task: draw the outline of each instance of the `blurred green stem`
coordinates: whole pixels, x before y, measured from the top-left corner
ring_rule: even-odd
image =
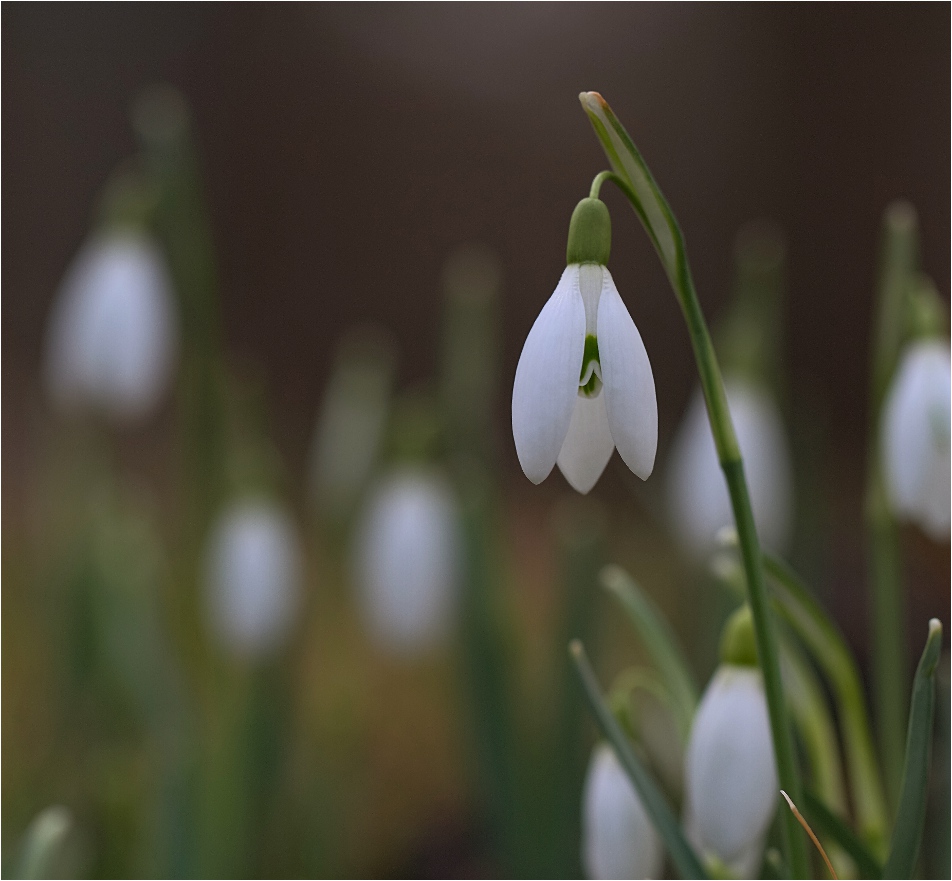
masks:
[[[760,549],[742,460],[715,352],[690,272],[683,236],[674,216],[633,141],[600,95],[590,92],[579,96],[616,174],[604,178],[618,182],[655,245],[681,307],[687,325],[719,459],[728,486],[747,580],[748,598],[753,617],[760,665],[763,673],[774,748],[780,784],[795,802],[803,800],[792,729],[782,687],[777,639],[767,596]],[[805,841],[794,815],[783,811],[784,846],[793,875],[798,878],[808,877],[809,865]]]
[[[907,707],[906,696],[909,673],[906,645],[905,618],[897,528],[886,497],[879,446],[879,427],[881,407],[898,358],[903,338],[904,304],[918,263],[918,229],[914,209],[907,202],[895,202],[885,212],[871,372],[872,377],[865,509],[872,602],[873,657],[876,712],[886,788],[893,810],[897,805],[901,780]]]

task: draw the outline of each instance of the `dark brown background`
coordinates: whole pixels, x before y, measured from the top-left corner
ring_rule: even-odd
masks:
[[[178,5],[9,5],[3,8],[4,233],[3,414],[4,513],[14,516],[24,502],[34,414],[43,411],[38,376],[44,320],[57,283],[88,228],[94,200],[109,171],[134,148],[127,112],[140,87],[165,79],[179,87],[193,105],[220,265],[224,319],[230,352],[263,366],[280,441],[293,473],[299,473],[336,339],[354,321],[375,320],[393,327],[403,348],[402,378],[409,381],[432,372],[438,352],[440,261],[458,243],[477,238],[497,248],[505,263],[504,382],[498,420],[508,477],[523,487],[506,424],[508,387],[525,334],[561,272],[568,217],[605,160],[575,97],[581,89],[601,90],[634,136],[682,223],[703,304],[715,316],[730,287],[732,237],[742,221],[762,215],[777,220],[789,235],[790,281],[784,354],[794,414],[806,412],[825,449],[815,479],[835,483],[834,528],[845,537],[850,570],[858,563],[869,327],[881,211],[892,197],[908,196],[921,213],[925,265],[945,297],[949,288],[950,97],[948,4],[748,5],[668,4]],[[608,195],[616,222],[612,270],[648,345],[659,390],[662,456],[694,379],[686,333],[648,241],[616,194]]]

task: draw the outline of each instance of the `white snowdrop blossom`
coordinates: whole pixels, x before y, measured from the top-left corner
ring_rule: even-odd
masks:
[[[948,541],[950,533],[950,417],[950,397],[952,386],[949,347],[943,342],[933,339],[915,342],[905,349],[884,402],[881,429],[882,458],[886,485],[892,506],[899,516],[917,523],[932,539]]]
[[[294,524],[286,512],[269,501],[251,498],[234,503],[222,513],[212,532],[205,557],[206,606],[212,631],[223,646],[236,654],[256,657],[265,655],[279,648],[287,638],[301,599],[302,553]]]
[[[707,859],[714,858],[739,877],[754,877],[762,857],[765,838],[776,808],[779,790],[762,675],[758,668],[724,663],[717,670],[702,699],[695,716],[686,753],[685,776],[685,829],[690,842]]]
[[[422,653],[445,640],[454,625],[461,572],[462,543],[457,502],[450,486],[439,474],[420,468],[404,467],[390,474],[371,490],[366,509],[358,526],[354,548],[354,571],[363,618],[371,637],[386,651],[407,655]]]
[[[582,859],[585,873],[592,879],[644,879],[660,877],[663,867],[664,852],[662,843],[634,787],[608,744],[600,743],[592,753],[584,786],[582,825]]]
[[[168,388],[178,352],[178,327],[172,285],[161,253],[147,237],[127,230],[103,235],[85,244],[65,276],[54,303],[47,330],[44,380],[55,403],[64,410],[86,407],[102,410],[119,421],[134,421],[149,414]]]
[[[742,456],[757,529],[764,547],[782,551],[789,542],[793,516],[793,482],[790,452],[780,413],[771,395],[760,386],[738,377],[724,376],[725,392]],[[666,477],[667,506],[672,528],[684,549],[697,558],[702,558],[714,550],[719,529],[734,525],[733,512],[724,476],[719,463],[703,396],[699,388],[695,393],[674,439]]]
[[[568,482],[580,493],[587,493],[597,481],[616,447],[627,466],[644,480],[652,473],[656,453],[658,421],[654,381],[645,345],[616,288],[609,270],[603,264],[568,264],[556,288],[530,330],[516,370],[512,402],[513,433],[519,461],[527,477],[536,484],[545,479],[556,462]]]

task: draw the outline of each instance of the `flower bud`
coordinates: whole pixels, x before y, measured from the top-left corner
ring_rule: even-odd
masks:
[[[793,497],[790,455],[781,417],[774,400],[763,388],[738,377],[725,376],[725,390],[744,464],[757,530],[765,547],[782,551],[789,540],[792,523]],[[699,389],[693,397],[675,437],[668,467],[666,488],[671,525],[680,544],[694,557],[702,558],[714,550],[717,533],[723,526],[734,526],[733,512],[723,473],[719,463],[702,394]]]
[[[583,868],[589,877],[595,879],[627,878],[639,879],[660,877],[663,866],[664,853],[661,841],[633,785],[608,744],[600,742],[593,752],[588,769],[583,793],[582,840]]]
[[[884,401],[881,428],[882,460],[886,487],[892,507],[898,516],[915,522],[936,541],[948,541],[950,533],[950,399],[952,369],[948,345],[936,339],[923,339],[908,346],[903,353]]]
[[[758,668],[725,663],[718,668],[705,693],[695,715],[686,755],[685,778],[685,829],[691,843],[706,860],[720,864],[739,877],[754,877],[762,857],[764,840],[775,811],[779,790],[762,675]]]
[[[411,654],[422,652],[441,642],[452,628],[456,611],[462,548],[457,503],[449,485],[437,474],[422,468],[406,467],[393,472],[372,491],[356,537],[354,549],[354,569],[362,612],[370,634],[384,649],[398,653]]]
[[[282,509],[263,499],[249,499],[233,504],[223,512],[213,530],[208,546],[205,561],[206,604],[212,631],[224,647],[239,655],[262,656],[277,649],[286,639],[300,601],[302,570],[301,552],[293,523]]]
[[[167,389],[177,355],[178,335],[173,291],[165,263],[158,249],[140,233],[112,232],[89,242],[79,253],[61,285],[51,313],[46,339],[45,378],[50,395],[63,410],[84,407],[102,410],[119,421],[133,421],[149,414]]]

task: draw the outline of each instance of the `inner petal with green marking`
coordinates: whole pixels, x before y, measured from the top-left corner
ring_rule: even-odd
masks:
[[[589,333],[585,338],[583,357],[580,374],[579,387],[579,395],[592,398],[597,396],[601,391],[602,383],[597,338]]]

